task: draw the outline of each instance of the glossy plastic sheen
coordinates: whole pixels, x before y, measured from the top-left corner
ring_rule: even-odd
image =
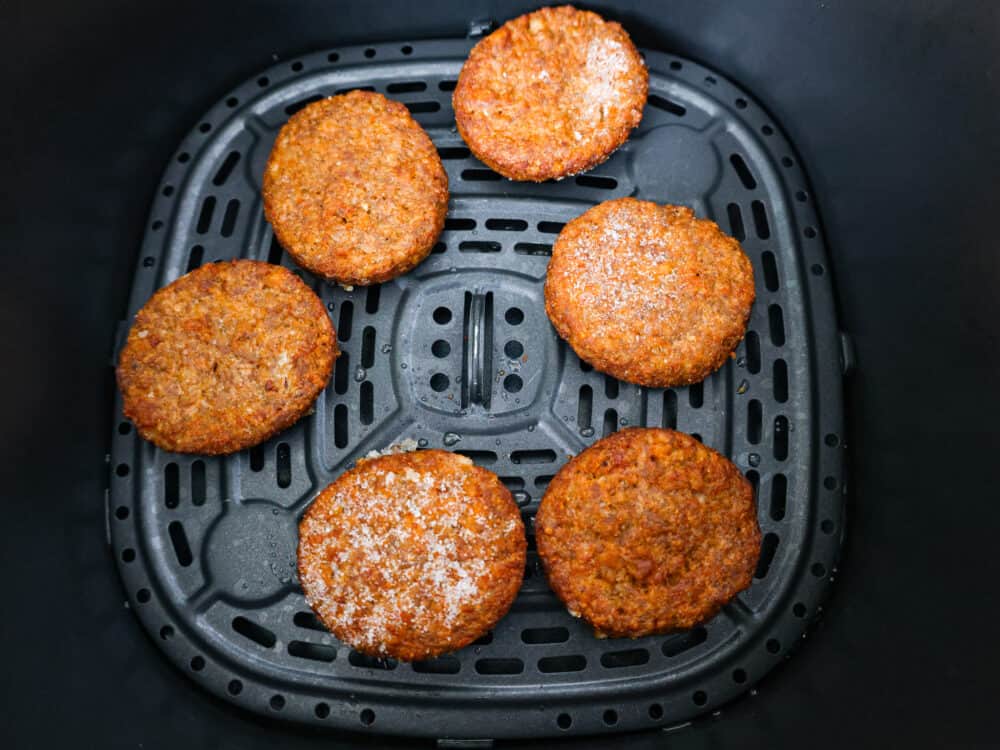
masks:
[[[367,86],[406,103],[440,149],[453,195],[446,228],[433,254],[412,273],[379,287],[344,290],[302,275],[328,306],[343,349],[333,378],[309,417],[257,449],[217,458],[167,454],[140,440],[116,407],[109,517],[110,537],[126,588],[139,619],[168,657],[206,689],[252,712],[328,727],[437,737],[496,738],[621,731],[682,723],[743,693],[793,649],[818,609],[835,568],[843,525],[841,354],[823,243],[804,171],[780,128],[747,94],[716,73],[688,61],[649,51],[650,99],[640,128],[606,163],[587,174],[546,184],[509,183],[471,157],[455,130],[449,97],[471,41],[421,42],[418,53],[392,44],[319,52],[270,69],[227,95],[197,123],[167,167],[148,225],[128,310],[133,315],[153,291],[201,263],[236,257],[271,260],[292,267],[263,218],[259,188],[263,168],[277,131],[293,111],[315,98]],[[505,479],[529,520],[529,559],[521,594],[490,637],[453,655],[425,663],[378,662],[354,653],[323,630],[305,604],[295,576],[296,521],[317,492],[363,454],[406,438],[466,453]],[[623,425],[669,426],[691,433],[732,458],[756,485],[764,546],[754,584],[703,628],[662,637],[599,640],[559,604],[541,574],[530,523],[548,481],[572,454]],[[698,386],[666,391],[640,388],[591,371],[557,338],[544,313],[542,289],[550,247],[562,225],[598,201],[627,195],[690,206],[740,239],[754,266],[758,293],[747,338],[724,367]]]

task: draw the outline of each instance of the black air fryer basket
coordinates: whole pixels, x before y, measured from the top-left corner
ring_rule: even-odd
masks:
[[[253,712],[329,727],[442,737],[517,737],[614,731],[676,725],[746,692],[795,645],[819,607],[836,567],[843,524],[842,376],[847,363],[834,314],[827,260],[805,172],[780,126],[745,92],[714,71],[687,60],[647,50],[651,97],[643,122],[625,146],[596,170],[553,184],[508,182],[473,158],[455,131],[450,92],[474,38],[337,48],[280,63],[232,90],[204,115],[168,164],[148,222],[129,304],[132,315],[157,288],[205,262],[243,256],[293,266],[263,217],[259,182],[278,128],[305,103],[348,90],[365,87],[401,100],[429,132],[447,167],[452,198],[444,232],[428,261],[396,281],[348,291],[299,272],[324,300],[336,325],[342,353],[314,414],[260,447],[224,458],[172,455],[141,441],[116,410],[109,501],[110,540],[133,607],[155,642],[186,672],[217,695]],[[318,491],[365,454],[404,440],[458,451],[500,475],[520,504],[530,539],[525,582],[511,612],[492,633],[456,654],[413,664],[369,658],[337,642],[309,611],[294,573],[298,518]],[[596,639],[587,623],[572,618],[547,586],[534,547],[533,516],[548,482],[569,456],[626,425],[677,427],[728,455],[743,468],[757,491],[764,545],[753,585],[706,625],[681,634],[637,639]],[[591,370],[557,337],[544,313],[543,280],[554,237],[565,223],[596,202],[625,195],[686,205],[726,226],[752,259],[760,288],[746,338],[731,361],[704,382],[684,389],[646,389]]]
[[[996,295],[981,292],[997,277],[983,207],[1000,199],[988,167],[1000,168],[999,79],[1000,17],[990,4],[944,5],[684,3],[592,8],[625,26],[642,50],[651,78],[642,125],[606,163],[575,177],[543,184],[508,182],[473,157],[456,131],[450,98],[467,51],[497,24],[536,6],[440,3],[419,7],[368,4],[156,7],[94,10],[86,25],[69,4],[58,16],[65,27],[94,29],[93,40],[53,35],[54,60],[16,74],[23,142],[49,145],[11,152],[17,213],[10,223],[30,279],[44,279],[52,294],[8,276],[9,330],[30,382],[11,413],[18,481],[44,491],[12,528],[7,559],[15,590],[4,624],[10,655],[4,746],[177,747],[321,746],[412,741],[443,747],[486,747],[587,737],[588,746],[627,741],[649,746],[941,745],[981,740],[974,708],[996,702],[983,677],[999,668],[997,650],[957,634],[985,606],[967,577],[997,568],[987,550],[999,514],[985,478],[990,434],[975,425],[998,412],[995,395],[945,415],[940,403],[962,401],[998,374]],[[499,475],[520,506],[528,534],[528,563],[518,600],[490,634],[456,653],[412,664],[365,656],[334,639],[305,604],[295,565],[298,520],[317,492],[365,454],[404,440],[459,452]],[[547,484],[568,459],[602,437],[629,426],[675,427],[730,457],[753,484],[764,542],[752,585],[703,626],[665,636],[599,640],[553,596],[535,551],[533,519]],[[140,439],[122,413],[112,369],[135,313],[155,290],[202,264],[239,257],[280,263],[301,276],[327,306],[343,352],[311,415],[259,447],[221,458],[167,453]],[[598,202],[624,196],[688,206],[738,239],[753,264],[757,295],[746,336],[731,360],[701,384],[675,389],[642,388],[592,370],[555,334],[544,312],[543,284],[553,242],[564,224]],[[312,101],[359,87],[402,101],[435,142],[449,176],[451,199],[445,229],[427,261],[393,282],[350,289],[324,283],[293,264],[263,217],[260,182],[270,147],[288,117]],[[65,217],[44,225],[27,203],[37,193]],[[964,674],[971,679],[961,701],[942,686]],[[98,52],[98,38],[120,46],[117,64]],[[947,458],[949,491],[937,489],[941,459]],[[31,48],[28,26],[12,48]],[[943,637],[955,654],[937,655]]]

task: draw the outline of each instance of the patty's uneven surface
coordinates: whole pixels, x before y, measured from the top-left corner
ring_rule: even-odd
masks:
[[[321,301],[297,276],[282,267],[250,259],[206,264],[156,292],[138,312],[120,357],[117,372],[125,416],[132,420],[141,436],[168,451],[222,455],[258,444],[297,421],[309,409],[328,380],[338,351],[333,327]]]
[[[478,43],[472,50],[460,74],[452,99],[459,133],[477,158],[510,179],[540,181],[575,174],[601,163],[626,140],[641,119],[648,92],[648,71],[626,31],[617,23],[604,21],[598,14],[567,6],[544,8],[514,19]]]
[[[411,660],[427,659],[462,647],[484,635],[509,610],[522,582],[526,556],[526,536],[517,505],[497,476],[457,454],[438,450],[425,450],[363,459],[319,494],[301,521],[298,554],[299,577],[308,602],[335,636],[362,653]]]
[[[759,554],[761,539],[751,485],[729,460],[690,437],[672,430],[631,428],[602,439],[570,461],[551,481],[540,505],[535,522],[537,546],[552,587],[573,614],[586,618],[600,635],[636,637],[688,628],[708,619],[751,582]]]
[[[426,132],[414,121],[405,105],[373,92],[354,91],[310,104],[292,116],[279,133],[266,166],[263,182],[264,210],[279,242],[299,265],[330,280],[346,284],[369,284],[389,280],[412,269],[428,255],[442,230],[448,203],[448,180],[437,151]]]
[[[667,387],[698,382],[723,365],[744,335],[755,296],[753,267],[736,240],[723,233],[713,221],[698,219],[688,208],[623,198],[600,203],[565,225],[555,242],[545,284],[546,311],[555,328],[581,358],[600,370],[626,381],[650,387]]]

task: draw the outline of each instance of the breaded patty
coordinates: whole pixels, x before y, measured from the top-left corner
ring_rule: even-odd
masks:
[[[120,356],[117,375],[125,416],[132,420],[141,436],[167,451],[222,455],[256,445],[294,423],[309,410],[328,380],[338,351],[334,329],[320,299],[295,275],[283,267],[252,260],[235,260],[204,265],[157,291],[138,312]]]
[[[457,454],[439,450],[425,450],[363,459],[319,494],[299,524],[298,573],[308,603],[337,638],[364,654],[408,660],[426,659],[461,648],[485,634],[509,610],[522,582],[526,557],[526,538],[522,520],[513,498],[497,476]]]
[[[452,98],[458,130],[474,155],[497,172],[514,180],[542,181],[574,174],[598,165],[627,140],[629,133],[639,124],[648,93],[648,71],[627,33],[618,23],[607,22],[594,13],[566,6],[543,8],[510,21],[478,43],[463,66]]]
[[[277,136],[263,176],[264,212],[279,242],[297,264],[329,280],[345,284],[363,285],[386,281],[409,271],[428,255],[443,228],[448,204],[448,179],[434,144],[403,104],[373,92],[354,91],[312,103],[293,115]]]
[[[761,537],[751,485],[731,461],[691,437],[673,430],[630,428],[600,440],[570,461],[551,481],[542,500],[535,521],[537,547],[552,588],[573,614],[587,619],[599,635],[636,637],[692,627],[712,617],[720,608],[750,584],[759,554]]]
[[[755,296],[753,267],[736,240],[722,232],[715,222],[696,218],[691,209],[625,198],[600,203],[565,225],[555,242],[545,284],[545,309],[556,330],[585,362],[622,380],[650,387],[680,386],[698,382],[723,365],[744,335]]]

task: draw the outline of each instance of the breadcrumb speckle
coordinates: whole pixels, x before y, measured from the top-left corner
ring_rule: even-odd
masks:
[[[418,446],[418,442],[411,438],[406,438],[381,450],[373,450],[368,452],[364,458],[371,459],[389,455],[410,452],[417,450]]]

